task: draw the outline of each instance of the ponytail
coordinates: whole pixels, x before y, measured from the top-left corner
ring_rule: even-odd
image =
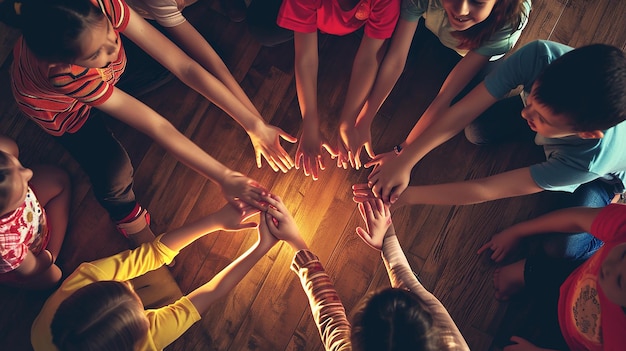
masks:
[[[60,63],[71,63],[79,54],[79,47],[78,38],[85,30],[95,25],[100,24],[104,17],[102,11],[88,0],[0,0],[0,21],[4,22],[21,30],[25,42],[28,47],[38,58],[49,62]]]

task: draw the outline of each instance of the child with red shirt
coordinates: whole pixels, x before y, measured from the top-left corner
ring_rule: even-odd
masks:
[[[532,220],[517,224],[496,235],[478,250],[479,254],[488,249],[494,250],[491,256],[496,262],[501,261],[522,238],[542,233],[586,231],[603,241],[604,245],[586,261],[575,261],[559,259],[552,259],[541,256],[532,256],[497,270],[494,279],[497,297],[505,299],[524,287],[543,301],[542,306],[552,306],[552,310],[543,309],[541,319],[550,321],[550,315],[557,319],[564,340],[556,340],[549,347],[574,350],[622,350],[626,344],[626,284],[622,281],[626,274],[626,204],[611,204],[602,208],[576,207],[552,212]],[[504,350],[544,350],[519,337],[512,337],[514,344]],[[554,289],[556,293],[550,294],[550,288]],[[549,301],[551,296],[555,296],[555,300]]]
[[[226,88],[203,68],[129,7],[123,0],[29,0],[19,4],[12,1],[2,2],[3,21],[21,24],[22,36],[15,45],[12,72],[12,89],[21,111],[59,141],[78,162],[89,176],[97,199],[117,224],[120,231],[129,237],[134,245],[153,239],[146,210],[137,203],[133,189],[133,168],[126,151],[106,126],[103,114],[111,116],[146,134],[180,161],[218,184],[227,200],[241,206],[243,202],[261,207],[257,200],[264,190],[257,183],[220,163],[181,133],[170,122],[146,105],[116,86],[124,80],[123,73],[127,64],[121,33],[164,66],[182,81],[233,115],[244,115],[250,111],[230,94],[225,93]],[[9,12],[14,10],[16,15],[8,20]]]
[[[56,167],[42,165],[34,168],[36,172],[24,167],[18,159],[19,150],[17,144],[11,139],[0,135],[0,284],[29,289],[43,289],[55,287],[63,274],[55,262],[59,254],[66,232],[71,194],[69,178],[67,173]]]
[[[336,35],[346,35],[363,28],[364,33],[353,63],[350,80],[345,102],[340,116],[356,116],[365,102],[375,81],[385,49],[385,40],[391,37],[399,17],[400,9],[400,0],[320,0],[316,1],[284,0],[278,14],[277,24],[281,27],[294,31],[295,57],[295,73],[298,99],[303,120],[303,129],[295,156],[296,169],[302,167],[306,176],[311,175],[314,180],[318,178],[319,169],[325,169],[321,151],[323,147],[333,156],[338,155],[321,134],[319,128],[319,119],[317,91],[318,55],[318,30],[324,33]],[[345,169],[348,165],[348,159],[340,156],[337,160],[337,165]]]

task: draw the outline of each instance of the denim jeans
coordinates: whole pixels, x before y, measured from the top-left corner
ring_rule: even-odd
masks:
[[[563,258],[573,260],[587,259],[603,245],[603,242],[587,232],[570,234],[558,233],[548,234],[541,236],[543,253],[548,257]],[[579,186],[574,193],[558,192],[553,192],[549,197],[551,210],[555,210],[572,207],[603,207],[609,204],[615,195],[615,186],[599,179],[593,181]]]

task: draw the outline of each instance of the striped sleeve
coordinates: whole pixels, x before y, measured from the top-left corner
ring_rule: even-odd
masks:
[[[299,277],[303,288],[309,300],[310,305],[313,317],[317,325],[325,350],[330,351],[342,350],[346,351],[351,350],[350,335],[350,325],[347,319],[345,310],[341,301],[328,275],[317,257],[311,252],[307,250],[300,250],[295,255],[292,262],[291,268]]]
[[[413,272],[405,255],[399,243],[396,235],[390,235],[384,238],[382,253],[382,258],[387,269],[391,284],[395,288],[401,288],[406,289],[416,294],[422,303],[430,312],[433,319],[433,324],[440,329],[439,350],[458,351],[469,351],[469,347],[458,328],[446,309],[440,301],[421,284]]]
[[[129,21],[129,17],[130,13],[129,8],[127,4],[124,0],[91,0],[94,5],[98,6],[109,19],[116,30],[120,31],[124,31]]]

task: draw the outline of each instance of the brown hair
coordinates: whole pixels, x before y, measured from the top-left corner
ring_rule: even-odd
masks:
[[[526,11],[524,4],[525,0],[497,0],[489,16],[484,21],[473,26],[463,31],[458,31],[452,32],[452,36],[459,41],[458,49],[474,50],[478,48],[484,43],[489,40],[494,33],[504,28],[510,28],[511,32],[519,29],[524,21],[529,15]]]
[[[51,325],[51,330],[54,344],[62,351],[106,351],[129,350],[134,349],[136,343],[147,335],[149,327],[142,303],[132,289],[130,283],[115,281],[99,281],[80,288],[61,303],[54,316]]]
[[[353,312],[351,338],[353,350],[358,351],[415,351],[419,350],[434,351],[438,349],[438,329],[433,326],[433,320],[430,312],[423,308],[419,299],[415,294],[405,289],[393,288],[387,288],[364,297]]]

